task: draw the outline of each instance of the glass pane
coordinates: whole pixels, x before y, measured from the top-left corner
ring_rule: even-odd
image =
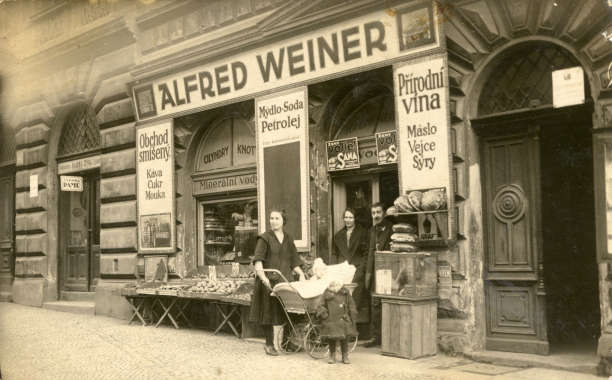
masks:
[[[372,202],[372,193],[370,181],[359,181],[361,182],[346,183],[346,190],[347,208],[353,208],[356,212],[356,222],[367,228],[368,228],[372,225],[371,219],[370,206]]]
[[[68,192],[69,202],[70,207],[69,214],[70,222],[69,220],[70,232],[69,245],[73,247],[86,247],[88,239],[88,214],[89,210],[88,206],[89,198],[88,193],[89,189],[88,182],[84,180],[82,192]]]
[[[231,122],[230,118],[214,128],[214,129],[206,139],[203,146],[199,152],[196,165],[197,171],[204,171],[229,167],[231,166]]]
[[[223,203],[205,204],[204,208],[202,224],[204,240],[204,265],[213,265],[225,262],[234,262],[249,263],[254,251],[257,234],[257,199],[243,199]]]
[[[256,161],[256,152],[255,137],[253,128],[247,121],[240,119],[234,119],[234,131],[233,154],[233,165],[237,166],[241,165],[252,164],[254,165]]]

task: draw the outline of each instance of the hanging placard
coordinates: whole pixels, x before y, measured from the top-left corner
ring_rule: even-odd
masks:
[[[378,164],[381,165],[392,164],[397,162],[398,153],[397,152],[398,150],[396,140],[396,131],[389,131],[387,132],[380,132],[375,134]]]
[[[140,253],[174,253],[175,240],[174,173],[173,132],[172,119],[157,123],[140,126],[136,131],[137,151],[137,190],[139,241],[138,246]]]
[[[83,190],[83,178],[79,176],[60,176],[61,191],[82,192]]]
[[[351,138],[338,140],[328,141],[327,146],[328,171],[336,171],[352,169],[360,167],[359,151],[358,144],[358,139],[356,138]]]
[[[578,66],[566,69],[552,71],[553,101],[553,107],[557,108],[580,104],[584,104],[585,98],[584,73],[582,67]]]
[[[29,188],[29,194],[30,198],[37,197],[38,195],[38,175],[36,174],[32,174],[34,175],[30,175]]]
[[[445,188],[445,197],[453,193],[450,188],[450,173],[451,159],[449,148],[450,133],[449,128],[447,65],[443,56],[434,56],[395,66],[394,71],[394,87],[395,91],[397,132],[401,159],[399,164],[400,184],[401,194],[406,194],[411,191],[416,190]],[[449,198],[444,203],[448,205]]]
[[[310,240],[309,223],[310,225],[308,134],[307,87],[300,87],[286,92],[256,99],[255,104],[256,124],[257,168],[259,212],[259,229],[261,233],[269,228],[269,214],[271,208],[281,208],[287,211],[286,231],[294,238],[296,247],[301,250],[310,250]]]

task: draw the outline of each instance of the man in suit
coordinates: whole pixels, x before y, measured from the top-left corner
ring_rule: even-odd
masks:
[[[382,203],[374,203],[371,207],[371,212],[373,224],[370,231],[370,239],[366,271],[365,284],[366,288],[370,290],[372,294],[375,293],[375,252],[380,251],[389,250],[390,246],[392,231],[392,224],[389,220],[385,219],[384,209]],[[380,345],[381,341],[381,310],[380,299],[371,296],[370,333],[372,338],[364,346],[371,347]]]
[[[348,208],[344,212],[344,220],[345,226],[334,235],[333,251],[335,263],[340,263],[346,261],[351,265],[356,266],[356,272],[352,281],[358,285],[353,292],[353,298],[358,309],[363,301],[365,269],[367,261],[369,242],[369,238],[368,231],[364,228],[356,223],[356,213],[354,209]]]

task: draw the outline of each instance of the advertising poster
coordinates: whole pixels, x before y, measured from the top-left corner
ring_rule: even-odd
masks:
[[[138,214],[138,243],[139,253],[174,253],[175,241],[174,172],[173,129],[172,119],[153,124],[143,125],[137,128],[136,136],[137,150],[137,192]]]
[[[360,167],[360,161],[358,145],[358,139],[356,137],[347,139],[328,141],[327,144],[328,171],[336,171],[352,169]]]
[[[399,142],[399,151],[401,159],[399,164],[400,194],[406,194],[412,190],[434,189],[445,188],[445,197],[453,193],[450,187],[450,176],[451,158],[449,148],[450,135],[448,101],[448,80],[447,65],[444,56],[434,56],[394,66],[394,88],[395,92],[397,133]],[[445,203],[449,205],[450,198]]]
[[[307,87],[302,87],[261,98],[255,100],[257,161],[257,168],[259,208],[259,229],[261,233],[269,228],[269,213],[272,207],[287,210],[287,220],[284,229],[295,238],[295,246],[302,251],[310,248],[309,178],[308,133]]]
[[[376,144],[376,150],[378,162],[379,165],[383,165],[397,163],[398,151],[396,140],[396,131],[389,131],[387,132],[380,132],[375,134]]]

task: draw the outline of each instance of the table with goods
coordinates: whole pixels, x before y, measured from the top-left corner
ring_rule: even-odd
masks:
[[[386,212],[387,217],[393,222],[390,250],[375,252],[375,287],[373,296],[380,299],[382,309],[381,332],[381,350],[383,354],[413,359],[437,354],[437,318],[438,282],[437,255],[438,249],[448,247],[450,241],[448,233],[448,216],[445,189],[429,189],[420,191],[412,191],[400,196]]]
[[[254,286],[254,273],[251,266],[235,264],[228,265],[219,265],[206,267],[206,272],[188,278],[167,283],[157,282],[145,282],[126,285],[121,292],[130,305],[132,313],[129,323],[140,322],[143,326],[150,325],[157,327],[165,321],[178,329],[182,326],[192,327],[188,311],[189,307],[198,307],[203,303],[208,303],[214,306],[220,317],[219,323],[214,332],[218,333],[223,327],[228,326],[236,337],[245,337],[248,312],[250,305],[251,296]]]

